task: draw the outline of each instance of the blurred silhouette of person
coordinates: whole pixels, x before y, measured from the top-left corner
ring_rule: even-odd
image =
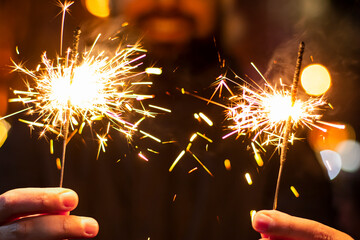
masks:
[[[65,186],[74,190],[55,188],[20,188],[34,186],[56,186],[58,176],[53,157],[43,149],[48,149],[46,141],[38,141],[36,136],[27,137],[28,131],[24,124],[12,121],[12,131],[16,131],[0,150],[2,158],[1,171],[2,192],[11,190],[0,197],[0,236],[4,239],[41,239],[90,238],[98,234],[98,239],[228,239],[252,239],[259,236],[252,228],[249,213],[251,209],[270,208],[272,187],[266,188],[259,182],[274,181],[274,177],[266,179],[276,169],[276,164],[263,171],[258,178],[259,186],[249,187],[242,176],[249,168],[255,175],[259,170],[255,165],[251,152],[246,150],[246,145],[229,139],[221,142],[222,109],[181,93],[181,87],[208,97],[212,90],[207,87],[224,71],[217,55],[221,48],[220,33],[221,17],[221,1],[213,0],[129,0],[112,2],[114,11],[119,13],[129,24],[130,34],[143,36],[144,45],[149,51],[145,66],[153,64],[163,68],[162,76],[151,76],[154,85],[150,91],[155,95],[154,104],[172,109],[172,114],[162,115],[141,125],[163,140],[170,143],[157,145],[146,139],[138,139],[129,147],[126,140],[114,132],[107,151],[96,161],[97,142],[75,136],[68,146],[69,157],[65,172]],[[303,186],[304,195],[301,203],[284,194],[279,197],[283,200],[278,204],[287,212],[331,224],[330,199],[327,182],[321,168],[307,149],[299,156],[298,152],[289,153],[289,159],[302,158],[301,172],[296,164],[289,164],[288,174],[284,176],[284,182],[296,182]],[[319,235],[336,239],[352,239],[342,233],[318,223],[299,219],[277,212],[259,212],[254,219],[254,228],[265,236],[290,237],[294,239],[315,239]],[[188,153],[169,174],[169,168],[181,150],[185,149],[193,132],[204,133],[215,142],[211,145],[205,140],[197,140],[191,150],[198,156],[213,173],[213,178]],[[136,157],[138,150],[145,150],[148,145],[160,153],[152,155],[148,163]],[[203,112],[211,117],[216,126],[211,127],[194,119],[193,114]],[[227,171],[223,166],[225,158],[231,160],[233,170]],[[100,223],[99,235],[97,223],[91,218],[68,215],[70,211],[75,214],[93,217]],[[35,3],[29,7],[30,12],[45,3]],[[195,167],[199,168],[194,173],[187,173]],[[307,176],[304,180],[302,171],[306,172]],[[20,133],[23,143],[19,144]],[[214,45],[214,37],[219,44]],[[91,134],[84,132],[84,137]],[[116,27],[120,29],[120,21]],[[318,187],[315,193],[314,186]]]

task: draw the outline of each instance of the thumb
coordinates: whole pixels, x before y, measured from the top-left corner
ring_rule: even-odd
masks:
[[[294,217],[284,213],[274,210],[264,210],[258,212],[254,217],[252,225],[255,230],[266,236],[269,236],[272,240],[275,236],[275,238],[296,240],[352,240],[354,239],[344,233],[315,221],[310,220],[302,218]]]

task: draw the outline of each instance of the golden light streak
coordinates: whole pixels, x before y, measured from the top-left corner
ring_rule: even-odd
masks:
[[[254,155],[254,157],[258,166],[261,167],[265,164],[264,163],[261,157],[261,156],[258,151],[255,147],[254,142],[251,142],[251,145],[253,149]]]
[[[63,4],[60,0],[56,3],[58,3],[58,6],[63,10],[59,13],[62,13],[62,21],[61,28],[60,45],[60,56],[62,55],[63,45],[64,26],[66,12],[68,12],[70,7],[74,2],[75,1],[68,1],[66,0]]]
[[[135,82],[130,84],[134,85],[151,85],[154,83],[152,82]]]
[[[245,176],[246,180],[248,184],[248,185],[252,185],[253,183],[251,177],[249,173],[246,173]]]
[[[84,128],[86,124],[87,123],[83,122],[82,123],[79,129],[79,134],[82,134]]]
[[[174,194],[173,198],[173,202],[175,202],[177,195],[178,194]]]
[[[191,141],[187,146],[186,151],[190,151],[190,149],[192,145]]]
[[[168,109],[154,105],[149,104],[149,107],[160,110],[166,112],[171,113],[171,111],[172,110]]]
[[[298,192],[295,188],[296,187],[292,186],[290,188],[296,198],[298,198],[300,196]]]
[[[145,71],[147,74],[160,75],[162,74],[162,70],[161,68],[157,68],[153,67],[151,68],[146,68]]]
[[[198,132],[196,134],[203,138],[209,142],[212,143],[213,141],[209,138],[205,136],[205,135]]]
[[[196,160],[204,169],[210,176],[214,177],[212,173],[210,171],[200,160],[197,156],[190,151],[189,151],[190,153]]]
[[[147,148],[147,151],[157,154],[159,154],[159,152],[151,149]]]
[[[18,46],[16,46],[16,52],[18,56],[20,54]]]
[[[197,135],[195,132],[191,137],[189,141],[192,142],[196,139]]]
[[[213,126],[213,123],[206,115],[201,112],[200,111],[199,115],[209,126]]]
[[[144,160],[148,162],[149,160],[149,159],[145,157],[145,155],[140,152],[139,154],[138,152],[138,156]]]
[[[163,142],[161,140],[152,135],[141,130],[140,129],[140,133],[141,133],[146,136],[160,143]]]
[[[194,118],[197,120],[201,119],[200,118],[200,116],[196,113],[194,113]]]
[[[50,139],[50,154],[54,154],[54,148],[53,143],[53,139]]]
[[[185,150],[181,151],[180,153],[173,163],[169,169],[169,172],[172,172],[173,169],[181,158],[184,156],[185,152]]]
[[[199,168],[196,167],[192,169],[188,172],[189,174],[197,170]]]

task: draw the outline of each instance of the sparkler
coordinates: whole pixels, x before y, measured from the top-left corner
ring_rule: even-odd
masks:
[[[284,163],[286,160],[286,155],[288,147],[288,140],[291,130],[291,120],[292,116],[290,114],[285,124],[284,130],[285,130],[281,148],[280,163],[276,188],[274,199],[273,207],[274,211],[277,207],[279,189],[282,171],[283,169]],[[301,42],[299,48],[296,66],[291,91],[291,107],[294,107],[296,99],[300,72],[305,45],[303,42]]]
[[[14,90],[15,97],[8,102],[21,102],[26,108],[5,117],[14,115],[21,112],[25,112],[30,115],[36,115],[35,120],[20,120],[32,127],[38,127],[42,129],[40,136],[45,136],[49,133],[54,133],[59,138],[63,138],[62,160],[60,182],[62,188],[66,151],[66,147],[72,136],[78,132],[80,135],[86,123],[94,131],[92,124],[97,121],[106,121],[105,133],[95,132],[99,142],[98,155],[101,150],[105,151],[107,137],[111,128],[115,129],[123,134],[130,140],[134,132],[138,131],[138,125],[147,117],[154,117],[154,113],[146,110],[142,104],[137,109],[135,103],[153,96],[137,94],[134,89],[143,83],[135,77],[145,72],[136,73],[135,69],[142,64],[140,60],[145,57],[145,50],[141,48],[140,44],[124,46],[119,46],[113,55],[103,51],[95,52],[95,46],[100,37],[100,33],[89,50],[79,53],[78,48],[80,33],[79,28],[74,35],[74,41],[72,49],[68,49],[65,57],[58,56],[55,61],[48,59],[46,52],[42,55],[42,60],[36,70],[30,70],[20,64],[14,62],[14,70],[29,76],[32,82],[26,81],[26,90]],[[128,121],[129,114],[139,114],[140,118],[134,123]],[[64,14],[73,2],[66,2],[62,5]],[[148,137],[156,138],[151,135],[142,131]]]
[[[264,164],[258,151],[265,151],[264,145],[273,145],[280,150],[280,164],[273,208],[277,208],[278,193],[283,166],[286,159],[288,144],[298,139],[295,135],[294,130],[299,127],[316,128],[325,132],[328,130],[320,125],[324,125],[343,129],[346,126],[333,124],[321,121],[323,111],[328,107],[333,108],[325,100],[323,96],[319,97],[311,97],[305,100],[296,98],[303,54],[305,45],[302,42],[299,47],[298,57],[291,89],[280,81],[280,87],[271,85],[256,67],[252,64],[264,81],[266,86],[262,87],[253,81],[252,85],[247,83],[239,77],[244,83],[240,84],[224,76],[220,76],[215,83],[215,91],[209,99],[187,92],[183,90],[182,92],[193,96],[224,108],[227,116],[227,120],[232,122],[226,127],[231,131],[222,138],[224,139],[235,134],[238,136],[247,135],[251,137],[251,146],[253,150],[257,163],[260,167]],[[227,105],[212,100],[217,92],[221,95],[224,88],[232,95],[228,99],[231,103]],[[227,82],[235,84],[239,88],[238,92],[231,90]]]

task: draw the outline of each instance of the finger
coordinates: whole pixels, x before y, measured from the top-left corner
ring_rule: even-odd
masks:
[[[80,238],[91,238],[97,235],[99,227],[97,221],[91,218],[74,216],[54,215],[46,215],[42,216],[22,219],[0,227],[0,236],[1,240],[53,240]]]
[[[268,211],[261,211],[257,213],[254,217],[253,224],[253,228],[257,231],[268,236],[271,236],[270,239],[294,239],[299,240],[322,239],[329,239],[338,240],[353,239],[345,234],[341,232],[317,222],[310,220],[291,216],[287,214],[278,211],[272,210]]]
[[[28,215],[36,214],[40,213],[44,213],[67,212],[75,209],[78,203],[78,198],[77,194],[73,191],[69,189],[59,188],[25,188],[21,189],[17,189],[11,190],[1,195],[0,196],[0,224],[3,224],[11,220]]]

